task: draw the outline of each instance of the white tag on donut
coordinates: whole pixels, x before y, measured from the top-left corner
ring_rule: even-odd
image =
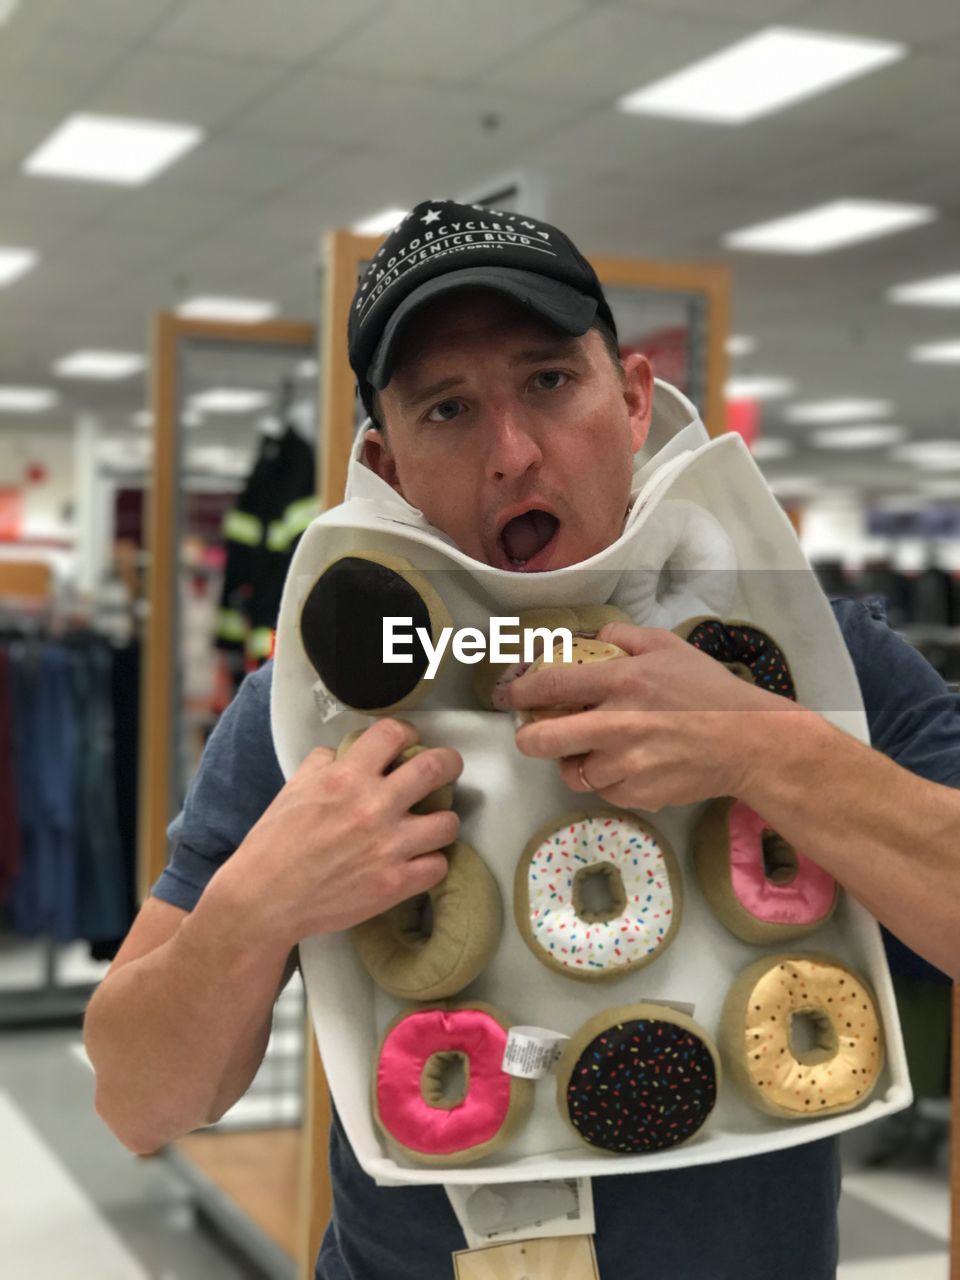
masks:
[[[542,1028],[530,1026],[518,1026],[510,1028],[502,1062],[502,1070],[509,1075],[527,1079],[540,1079],[552,1072],[558,1060],[565,1041],[569,1039],[567,1035]]]
[[[322,680],[317,680],[312,689],[316,707],[320,714],[321,723],[326,723],[341,713],[345,708],[328,690]]]

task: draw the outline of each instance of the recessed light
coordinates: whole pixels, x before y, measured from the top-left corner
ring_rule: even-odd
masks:
[[[750,451],[754,459],[758,462],[765,462],[787,458],[793,454],[795,450],[793,443],[782,438],[766,437],[761,437],[750,446]]]
[[[889,401],[851,398],[841,398],[793,405],[784,410],[784,417],[789,421],[796,423],[827,423],[851,421],[885,415],[892,410],[892,405]]]
[[[30,175],[66,178],[129,185],[140,185],[151,180],[200,142],[204,132],[196,126],[130,118],[77,114],[68,118],[24,163],[24,171]]]
[[[756,338],[744,335],[730,335],[727,339],[725,344],[727,354],[732,357],[741,357],[753,353],[757,347]]]
[[[263,300],[234,297],[206,295],[191,298],[177,308],[177,313],[183,317],[198,318],[246,323],[255,323],[268,319],[276,314],[278,309],[275,303]]]
[[[213,388],[193,395],[190,400],[190,408],[203,413],[247,413],[262,409],[271,401],[267,392],[253,389],[241,388]]]
[[[621,111],[728,124],[744,124],[902,58],[907,50],[902,44],[781,27],[770,27],[694,64],[619,98],[618,106]]]
[[[956,339],[918,345],[912,348],[910,352],[911,361],[924,363],[955,363],[960,362],[960,339]]]
[[[822,482],[818,477],[806,474],[775,476],[768,480],[768,486],[776,497],[790,497],[811,496],[822,491],[824,487]]]
[[[905,304],[939,306],[960,306],[960,272],[903,284],[889,289],[887,293],[888,300],[895,303]]]
[[[723,244],[729,248],[749,251],[806,254],[825,252],[897,232],[932,221],[938,212],[929,206],[857,199],[840,199],[780,218],[732,232],[723,237]]]
[[[736,377],[727,381],[725,388],[726,400],[756,400],[777,398],[793,394],[796,388],[794,381],[778,376],[759,376]]]
[[[59,401],[59,397],[55,391],[47,388],[12,386],[1,386],[0,391],[0,411],[29,413],[42,412],[54,406]]]
[[[407,215],[407,209],[390,208],[353,224],[350,230],[359,235],[370,235],[383,234],[393,230]]]
[[[63,358],[54,364],[54,371],[58,376],[99,380],[110,380],[127,378],[142,371],[146,363],[145,357],[137,353],[95,350],[81,350]]]
[[[886,446],[897,444],[905,438],[907,433],[903,427],[892,424],[861,424],[857,425],[828,428],[813,432],[810,438],[813,445],[820,448],[837,449],[856,449]]]
[[[32,269],[39,260],[39,255],[34,251],[26,249],[1,247],[0,252],[0,287],[12,284]]]
[[[898,446],[891,451],[891,455],[895,460],[909,463],[922,468],[939,469],[951,469],[960,468],[960,440],[953,440],[916,441]]]

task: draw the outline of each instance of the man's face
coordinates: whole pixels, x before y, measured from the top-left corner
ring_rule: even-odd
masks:
[[[379,397],[387,434],[369,431],[364,453],[368,464],[472,558],[508,571],[541,572],[577,563],[598,552],[619,537],[628,506],[633,455],[648,434],[652,397],[652,373],[643,356],[629,356],[621,377],[597,330],[576,338],[563,335],[510,300],[488,291],[465,291],[436,302],[414,318],[405,332],[391,380]]]

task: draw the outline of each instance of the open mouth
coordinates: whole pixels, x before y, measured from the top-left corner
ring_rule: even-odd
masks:
[[[499,545],[504,558],[502,567],[522,571],[534,571],[543,568],[561,526],[558,518],[545,510],[533,508],[509,520],[500,532]]]

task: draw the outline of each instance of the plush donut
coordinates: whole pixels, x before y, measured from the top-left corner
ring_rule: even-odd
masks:
[[[587,981],[614,979],[652,962],[671,944],[679,927],[682,907],[682,880],[674,854],[662,836],[634,813],[614,809],[591,813],[573,813],[557,817],[538,830],[525,847],[516,869],[514,901],[518,930],[535,956],[548,967],[566,976]]]
[[[334,561],[323,570],[304,599],[298,625],[305,653],[327,690],[343,705],[371,715],[384,714],[415,705],[426,691],[425,674],[430,663],[425,649],[416,636],[416,627],[428,632],[435,646],[442,627],[452,625],[446,606],[426,576],[401,557],[369,552],[355,552]],[[411,663],[383,663],[383,618],[389,616],[412,618]]]
[[[460,1164],[479,1160],[507,1142],[526,1123],[533,1101],[533,1082],[506,1074],[501,1068],[510,1022],[506,1015],[482,1002],[447,1006],[430,1006],[403,1013],[390,1024],[382,1039],[373,1082],[375,1120],[381,1130],[410,1160],[429,1165]]]
[[[557,1098],[559,1110],[578,1137],[592,1148],[620,1154],[636,1154],[667,1149],[688,1140],[698,1132],[715,1106],[720,1080],[720,1058],[706,1031],[684,1013],[658,1004],[640,1003],[607,1010],[589,1020],[564,1046],[557,1067]]]
[[[801,937],[821,927],[833,915],[840,896],[840,887],[829,873],[777,834],[754,809],[730,796],[709,802],[698,821],[692,837],[693,862],[698,881],[714,914],[734,935],[751,944],[771,944]]]
[[[352,928],[352,939],[362,964],[378,986],[401,999],[438,1000],[460,992],[481,973],[495,954],[502,930],[502,910],[497,882],[478,853],[470,845],[458,840],[443,850],[448,862],[448,873],[438,885]]]
[[[748,623],[734,620],[724,621],[715,617],[693,617],[675,628],[675,633],[698,649],[719,661],[739,677],[769,692],[781,695],[795,701],[797,697],[795,682],[783,651],[765,632]]]
[[[794,953],[767,956],[751,964],[735,981],[726,998],[721,1017],[720,1037],[724,1063],[755,1107],[786,1120],[842,1113],[863,1104],[875,1088],[883,1065],[883,1038],[874,998],[863,979],[829,955]]]
[[[524,637],[529,636],[537,658],[543,656],[548,633],[564,627],[576,638],[594,638],[604,625],[614,622],[630,622],[629,615],[611,605],[600,604],[574,607],[547,607],[525,611],[519,615],[519,643],[516,650],[522,656],[525,651]],[[480,706],[488,710],[504,711],[509,709],[503,698],[505,687],[526,672],[532,664],[522,660],[515,663],[494,663],[486,657],[476,670],[474,678],[474,690]]]
[[[561,668],[600,662],[627,656],[624,650],[613,644],[595,638],[573,637],[571,647],[571,659],[567,663],[562,656],[562,645],[558,641],[552,652],[551,665]],[[562,704],[532,708],[521,716],[525,722],[560,717],[589,709],[586,705]],[[547,665],[547,659],[544,655],[530,666],[529,671],[536,671]]]
[[[454,790],[453,783],[448,783],[438,788],[410,807],[410,813],[421,815],[452,809]],[[387,775],[400,765],[429,749],[421,744],[415,744],[402,751],[385,771]],[[364,730],[356,730],[346,735],[341,741],[337,749],[336,758],[341,759],[349,748],[361,737]]]

